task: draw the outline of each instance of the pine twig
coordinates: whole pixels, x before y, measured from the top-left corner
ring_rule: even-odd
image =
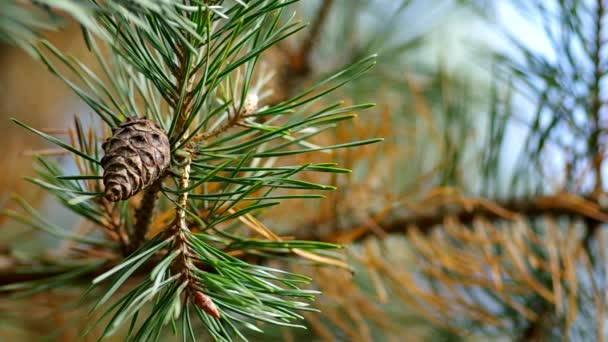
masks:
[[[154,207],[159,196],[163,175],[158,180],[149,187],[144,193],[139,206],[135,213],[136,224],[135,223],[131,239],[129,252],[131,252],[138,248],[145,240],[147,232],[153,216]]]
[[[258,99],[256,95],[252,94],[246,98],[242,108],[240,110],[235,108],[233,113],[229,112],[228,119],[223,123],[221,125],[210,131],[205,132],[201,132],[194,136],[186,145],[184,149],[191,153],[195,153],[199,144],[204,141],[218,136],[232,128],[241,124],[243,119],[251,115],[257,110],[258,104]]]
[[[219,318],[219,312],[212,300],[202,292],[203,289],[198,285],[196,279],[192,274],[192,270],[196,268],[190,256],[196,254],[191,251],[185,234],[188,229],[186,217],[186,208],[188,204],[188,192],[184,191],[177,197],[176,217],[172,228],[167,233],[175,237],[175,243],[174,248],[179,251],[178,261],[173,265],[173,269],[176,274],[180,274],[187,289],[186,293],[189,296],[193,303],[214,317]],[[178,157],[181,171],[178,182],[180,189],[187,189],[189,185],[189,181],[192,158],[188,152],[182,152]]]
[[[185,208],[187,207],[188,193],[189,192],[185,191],[180,193],[177,199],[176,212],[176,216],[171,229],[167,233],[176,237],[176,247],[180,252],[180,262],[176,264],[176,271],[183,274],[187,282],[191,281],[188,265],[189,261],[187,254],[188,254],[188,249],[187,242],[182,230],[187,229],[186,213]],[[180,155],[181,171],[178,182],[180,189],[186,189],[189,184],[190,167],[191,161],[190,156],[183,153],[185,155]]]
[[[309,34],[297,50],[292,52],[291,49],[283,48],[283,52],[288,62],[284,70],[281,72],[280,81],[283,90],[275,102],[281,102],[290,96],[294,91],[296,85],[301,84],[304,79],[312,72],[311,61],[311,56],[318,41],[323,27],[328,17],[334,0],[324,0],[316,13],[314,22],[310,26]]]
[[[191,261],[188,256],[188,247],[186,238],[184,235],[183,230],[188,229],[187,225],[185,208],[187,207],[188,193],[189,192],[185,191],[180,193],[177,199],[176,214],[175,220],[171,228],[167,233],[175,237],[175,247],[180,253],[178,260],[174,266],[174,270],[177,274],[181,274],[188,287],[191,286],[193,279],[190,272],[190,267]],[[183,153],[185,155],[180,155],[181,171],[178,182],[180,189],[186,189],[189,184],[190,167],[191,161],[190,156]]]

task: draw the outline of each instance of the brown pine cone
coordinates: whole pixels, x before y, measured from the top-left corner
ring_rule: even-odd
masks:
[[[111,202],[127,199],[144,189],[158,179],[170,163],[170,147],[167,135],[155,122],[147,119],[126,119],[128,120],[113,130],[113,135],[102,145],[105,155],[101,160],[101,164],[104,170],[103,181],[105,188],[105,198]]]

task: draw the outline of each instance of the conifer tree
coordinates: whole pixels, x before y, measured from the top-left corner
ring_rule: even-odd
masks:
[[[62,79],[95,112],[94,120],[78,112],[65,136],[15,122],[60,147],[61,154],[46,153],[35,158],[38,177],[29,179],[83,219],[81,228],[62,227],[17,194],[6,215],[33,228],[53,235],[70,246],[60,258],[28,258],[0,277],[2,296],[25,299],[17,304],[30,310],[32,294],[43,293],[81,299],[54,312],[89,336],[136,340],[160,338],[235,340],[322,340],[327,341],[448,340],[604,341],[606,334],[606,265],[605,146],[606,1],[514,0],[507,2],[548,45],[543,49],[512,33],[516,21],[500,23],[493,1],[289,1],[269,0],[231,1],[37,1],[24,6],[17,0],[0,4],[0,38],[26,51]],[[95,65],[75,60],[43,38],[40,32],[61,27],[69,19],[77,22]],[[472,27],[473,36],[437,50],[437,39],[455,30],[448,23],[457,16],[479,20],[485,28]],[[308,18],[308,27],[295,18]],[[372,100],[380,105],[356,104]]]

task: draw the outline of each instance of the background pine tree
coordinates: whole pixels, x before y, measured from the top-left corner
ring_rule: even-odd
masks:
[[[8,123],[0,127],[7,132],[2,203],[5,208],[0,245],[0,339],[23,340],[43,337],[71,342],[87,330],[89,340],[113,332],[109,339],[214,339],[363,341],[440,340],[605,340],[606,223],[604,161],[605,142],[606,4],[602,1],[331,1],[194,1],[162,10],[153,1],[113,2],[39,1],[30,4],[8,1],[0,6],[0,37],[8,44],[2,48],[3,114],[60,147],[42,144]],[[100,173],[101,143],[121,121],[144,114],[161,124],[171,138],[173,161],[164,181],[118,206],[102,202]],[[321,312],[303,311],[299,298],[308,298],[318,290],[313,306]],[[44,67],[65,81],[79,100],[52,81]],[[27,173],[36,187],[12,180]],[[36,176],[23,152],[34,157]],[[294,18],[310,23],[302,31]],[[203,80],[209,95],[194,85]],[[280,200],[280,207],[264,208]]]

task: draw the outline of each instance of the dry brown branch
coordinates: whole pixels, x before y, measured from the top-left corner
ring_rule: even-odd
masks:
[[[408,216],[384,215],[383,219],[374,222],[384,233],[404,233],[411,227],[416,227],[423,231],[427,231],[434,227],[444,224],[446,220],[450,218],[462,223],[471,223],[475,217],[484,217],[490,220],[500,219],[505,220],[513,220],[517,218],[534,218],[543,216],[562,217],[566,216],[584,219],[594,222],[608,222],[608,210],[603,209],[597,200],[588,197],[578,196],[567,193],[560,193],[555,195],[541,196],[536,198],[494,202],[482,199],[453,196],[443,199],[437,203],[429,205],[429,209],[424,212],[418,212]],[[331,232],[322,236],[318,235],[316,227],[324,224],[316,222],[297,229],[299,239],[321,240],[330,242],[347,243],[364,239],[374,233],[374,227],[367,225],[362,225],[354,229],[332,227]],[[424,202],[420,204],[419,208],[424,207]],[[398,209],[403,212],[403,207]]]

